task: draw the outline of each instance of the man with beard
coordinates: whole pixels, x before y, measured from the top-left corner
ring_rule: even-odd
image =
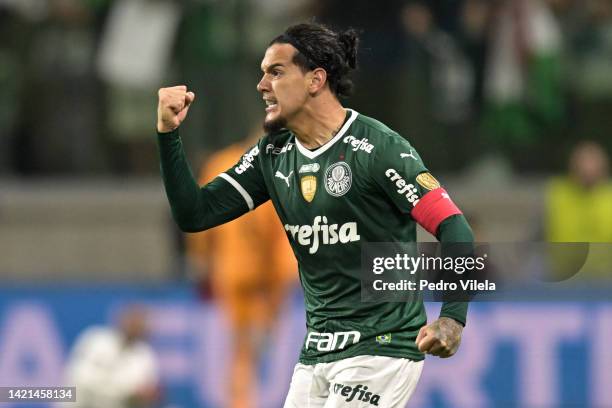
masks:
[[[306,303],[307,333],[298,364],[295,368],[285,407],[317,407],[368,406],[403,407],[416,387],[423,366],[424,352],[446,358],[453,355],[458,348],[467,312],[467,303],[447,302],[443,304],[439,319],[428,325],[422,302],[388,303],[361,303],[361,283],[359,277],[362,244],[369,242],[415,242],[417,222],[442,242],[473,242],[472,232],[463,215],[434,177],[430,174],[415,150],[406,140],[382,123],[342,106],[339,99],[349,95],[353,84],[347,75],[356,67],[358,37],[354,30],[336,32],[318,23],[293,25],[269,44],[261,64],[263,75],[257,87],[266,104],[265,135],[232,167],[204,186],[198,186],[187,163],[178,130],[196,97],[184,85],[160,89],[157,128],[163,178],[175,221],[182,230],[194,233],[230,221],[271,199],[284,227],[297,260]]]

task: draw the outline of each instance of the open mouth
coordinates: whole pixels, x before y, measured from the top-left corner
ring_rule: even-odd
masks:
[[[276,100],[271,98],[264,98],[264,100],[266,104],[266,109],[265,109],[267,113],[274,111],[278,106],[278,104]]]

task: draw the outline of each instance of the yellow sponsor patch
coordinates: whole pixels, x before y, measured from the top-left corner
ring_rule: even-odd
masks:
[[[301,192],[304,199],[309,203],[313,200],[316,193],[317,187],[317,181],[316,176],[312,175],[306,175],[301,178],[300,183]]]
[[[428,172],[424,173],[420,173],[416,178],[417,183],[427,190],[433,190],[439,188],[440,188],[440,183]]]

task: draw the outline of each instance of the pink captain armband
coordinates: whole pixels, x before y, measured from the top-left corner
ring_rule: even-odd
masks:
[[[443,221],[447,218],[453,215],[462,214],[461,210],[457,207],[443,188],[436,188],[423,196],[418,202],[411,212],[412,217],[426,230],[435,236],[439,225]]]

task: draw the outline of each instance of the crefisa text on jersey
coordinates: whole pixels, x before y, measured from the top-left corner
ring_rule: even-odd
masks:
[[[244,155],[243,156],[240,164],[234,169],[237,174],[241,174],[245,172],[248,168],[253,167],[253,163],[256,157],[259,153],[259,146],[254,146],[251,150]]]
[[[414,206],[419,202],[419,198],[417,194],[418,191],[414,185],[406,182],[406,181],[398,172],[398,171],[392,168],[386,170],[385,174],[388,179],[395,183],[396,187],[398,188],[397,193],[401,195],[405,195],[406,199]]]
[[[356,222],[349,222],[342,224],[328,224],[328,220],[326,216],[316,216],[313,221],[313,225],[293,225],[285,224],[284,229],[290,233],[293,239],[302,246],[311,246],[308,253],[313,254],[317,252],[320,244],[329,245],[333,245],[338,243],[345,244],[352,242],[356,242],[360,240],[360,235],[358,234]]]
[[[368,154],[371,153],[375,146],[368,142],[367,138],[360,139],[354,138],[356,137],[352,135],[348,135],[343,139],[343,143],[349,144],[353,147],[353,151],[361,150],[367,152]]]

